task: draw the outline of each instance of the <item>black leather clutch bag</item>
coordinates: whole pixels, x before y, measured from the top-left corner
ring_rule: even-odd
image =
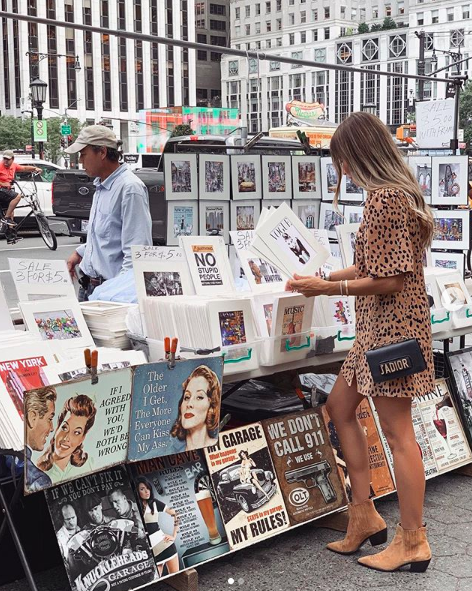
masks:
[[[409,339],[400,342],[379,347],[366,352],[366,357],[374,383],[380,383],[391,380],[422,372],[426,369],[426,363],[417,339]]]

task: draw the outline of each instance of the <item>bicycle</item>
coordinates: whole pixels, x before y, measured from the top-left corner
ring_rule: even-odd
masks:
[[[41,208],[37,194],[37,190],[35,178],[39,173],[32,173],[30,181],[26,182],[22,181],[23,187],[15,180],[12,186],[17,194],[20,194],[22,198],[15,210],[28,208],[32,209],[18,223],[14,228],[7,229],[5,224],[1,224],[0,228],[0,232],[5,233],[6,237],[10,236],[9,241],[14,244],[17,237],[17,233],[31,216],[35,217],[40,234],[47,247],[53,251],[57,249],[57,239],[55,233],[50,227],[48,220]],[[5,210],[2,214],[5,215]]]

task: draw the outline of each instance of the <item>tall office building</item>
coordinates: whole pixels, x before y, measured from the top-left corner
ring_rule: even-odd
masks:
[[[249,49],[266,55],[268,59],[240,58],[226,55],[222,60],[222,83],[223,105],[241,109],[242,122],[247,122],[250,132],[263,131],[285,124],[286,119],[285,104],[291,100],[324,103],[329,120],[340,122],[352,112],[369,105],[369,110],[375,110],[382,120],[393,128],[405,122],[408,105],[417,93],[417,82],[397,77],[379,77],[368,71],[381,69],[394,73],[418,73],[420,43],[416,33],[425,30],[425,69],[427,74],[452,62],[451,53],[460,52],[463,59],[471,52],[472,23],[470,19],[471,3],[448,0],[340,0],[336,2],[323,0],[231,0],[231,47],[244,50]],[[276,55],[364,68],[365,74],[285,64],[269,59]],[[441,98],[445,96],[445,84],[436,82],[425,82],[424,98]],[[382,25],[387,17],[394,28],[383,30]],[[365,27],[362,23],[369,25],[369,33],[360,33]],[[462,71],[469,70],[469,61],[461,66]]]
[[[22,110],[30,109],[29,86],[31,79],[38,77],[48,84],[44,118],[65,114],[92,123],[105,120],[125,142],[125,150],[134,151],[136,144],[136,126],[131,122],[137,120],[139,110],[172,106],[196,106],[196,50],[121,38],[113,35],[83,32],[69,27],[40,25],[2,18],[3,48],[0,60],[0,109],[3,114],[20,116]],[[1,0],[2,10],[53,19],[62,23],[78,23],[116,30],[131,31],[184,40],[195,41],[195,0]],[[48,55],[41,59],[37,52]],[[226,4],[220,0],[214,0],[220,4]],[[61,54],[68,57],[59,57],[54,54]]]

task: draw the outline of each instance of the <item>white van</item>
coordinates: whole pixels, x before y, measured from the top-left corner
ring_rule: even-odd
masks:
[[[39,203],[44,214],[48,217],[53,216],[52,201],[52,182],[56,173],[61,167],[50,162],[38,159],[33,159],[25,155],[15,155],[15,162],[20,165],[35,166],[42,169],[41,175],[36,176],[35,179]],[[24,186],[27,191],[31,177],[31,173],[27,173],[17,172],[15,179],[18,181],[20,186]],[[18,207],[15,212],[15,217],[23,217],[29,213],[29,208],[23,208]],[[18,206],[24,205],[23,199]]]

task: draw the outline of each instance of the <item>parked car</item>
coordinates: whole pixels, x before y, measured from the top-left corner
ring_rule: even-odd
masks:
[[[257,478],[267,497],[256,487],[251,483],[242,483],[240,479],[240,474],[241,466],[238,464],[227,467],[220,472],[219,479],[217,486],[217,494],[221,502],[228,501],[233,502],[238,504],[244,512],[248,513],[260,507],[267,502],[267,498],[271,498],[276,492],[277,488],[274,474],[270,471],[265,471],[261,469],[252,469],[251,474]]]
[[[71,169],[59,171],[54,178],[53,187],[53,211],[58,222],[62,221],[66,223],[71,236],[77,236],[85,240],[92,201],[95,190],[92,179],[82,170]],[[148,190],[152,225],[153,240],[155,245],[162,245],[166,243],[167,216],[167,210],[165,198],[163,173],[151,168],[145,168],[133,171],[145,184]]]

